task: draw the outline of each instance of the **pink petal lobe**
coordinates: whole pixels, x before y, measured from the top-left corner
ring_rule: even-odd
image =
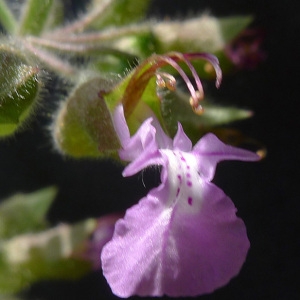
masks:
[[[166,135],[161,126],[157,118],[154,115],[152,122],[153,127],[156,129],[156,140],[158,148],[163,149],[168,149],[172,148],[172,139],[168,136]]]
[[[138,131],[130,138],[126,140],[126,144],[122,145],[123,150],[122,148],[119,152],[119,155],[122,160],[127,161],[132,161],[137,158],[143,153],[145,149],[149,149],[149,147],[152,149],[157,149],[156,143],[155,140],[155,128],[151,125],[152,119],[147,119],[140,127]]]
[[[192,143],[183,130],[182,126],[179,122],[178,124],[178,129],[176,134],[174,138],[173,145],[173,149],[177,149],[186,152],[190,152],[192,149]]]
[[[163,162],[161,156],[158,151],[159,150],[152,150],[150,146],[149,148],[140,154],[134,161],[127,165],[122,173],[123,176],[126,177],[131,176],[137,173],[143,169],[151,165],[159,165],[163,164]]]
[[[125,161],[144,160],[139,156],[147,156],[147,153],[149,153],[150,157],[160,148],[172,148],[172,141],[164,132],[155,116],[151,118],[146,119],[142,124],[136,133],[131,137],[124,115],[123,107],[124,106],[120,105],[116,107],[114,114],[114,123],[115,129],[119,137],[122,147],[119,153],[120,158]],[[152,163],[157,164],[157,161],[147,163],[144,167],[149,165]]]
[[[222,142],[212,133],[209,133],[204,136],[198,142],[194,147],[192,151],[197,158],[198,162],[198,168],[201,174],[209,181],[213,179],[215,172],[217,163],[223,160],[229,160],[252,161],[257,161],[260,159],[259,155],[247,150],[242,149],[227,145]]]
[[[124,115],[123,105],[118,105],[115,110],[113,116],[113,120],[115,129],[119,137],[122,147],[124,147],[128,142],[130,138],[130,134]]]

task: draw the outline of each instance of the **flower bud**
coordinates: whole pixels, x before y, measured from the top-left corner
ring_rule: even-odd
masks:
[[[4,137],[13,134],[16,130],[20,128],[24,120],[28,118],[33,109],[38,97],[41,82],[39,76],[39,71],[38,67],[29,62],[27,58],[20,51],[9,45],[1,44],[0,47],[0,137]]]
[[[112,83],[99,77],[95,77],[78,84],[74,89],[70,96],[62,103],[57,113],[51,129],[54,142],[58,150],[63,153],[77,158],[84,157],[98,157],[104,154],[113,154],[118,150],[120,146],[118,137],[115,132],[110,113],[104,100],[103,96],[109,88]]]

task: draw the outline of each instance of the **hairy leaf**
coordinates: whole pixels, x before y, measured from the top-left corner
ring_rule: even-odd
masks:
[[[25,119],[27,119],[32,111],[38,95],[40,86],[39,69],[34,65],[27,62],[23,55],[20,54],[18,50],[8,45],[0,45],[0,137],[2,137],[13,134],[20,126]]]
[[[47,279],[76,279],[85,274],[91,270],[91,263],[76,256],[76,252],[79,251],[95,228],[96,224],[94,220],[89,219],[74,225],[62,224],[54,228],[38,233],[21,235],[6,241],[0,242],[0,293],[14,293],[38,280]]]
[[[46,223],[45,216],[58,191],[53,187],[49,187],[27,194],[16,194],[3,201],[0,205],[0,239],[7,239],[19,234],[40,230],[45,228],[47,224]]]

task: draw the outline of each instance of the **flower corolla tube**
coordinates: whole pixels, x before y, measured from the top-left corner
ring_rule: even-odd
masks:
[[[154,118],[146,119],[137,132],[131,137],[124,117],[123,108],[120,104],[114,112],[114,124],[123,148],[119,151],[120,159],[130,162],[123,171],[123,176],[130,176],[149,166],[156,165],[162,166],[161,175],[161,184],[152,190],[134,206],[128,209],[123,219],[117,221],[112,239],[104,247],[101,254],[103,272],[114,294],[125,298],[133,295],[146,296],[193,296],[211,292],[229,282],[231,278],[238,274],[245,260],[250,244],[248,239],[244,222],[236,216],[236,208],[231,200],[222,190],[212,183],[217,163],[223,160],[255,161],[259,159],[258,155],[249,151],[226,145],[213,134],[206,134],[194,146],[184,132],[179,122],[178,130],[173,140],[165,134],[158,121]]]

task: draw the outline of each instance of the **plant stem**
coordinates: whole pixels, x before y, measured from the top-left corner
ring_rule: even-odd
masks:
[[[126,26],[126,27],[115,28],[111,28],[100,32],[95,32],[79,34],[71,35],[67,36],[59,34],[54,34],[56,35],[51,34],[51,40],[61,41],[67,43],[96,43],[114,40],[121,37],[131,35],[137,35],[150,32],[151,28],[150,24],[145,23],[143,24]],[[44,35],[45,38],[50,38],[50,35]]]
[[[29,42],[22,40],[22,45],[35,56],[43,63],[45,64],[51,69],[59,74],[62,74],[66,76],[71,77],[75,75],[76,73],[76,69],[72,67],[69,63],[65,62],[56,56],[53,55],[47,51],[38,48],[33,45]]]
[[[101,6],[100,6],[96,9],[86,14],[80,19],[66,26],[51,33],[51,35],[66,37],[67,34],[74,33],[82,31],[88,27],[92,22],[103,14],[110,5],[111,4],[113,0],[105,0]]]
[[[33,45],[44,47],[61,52],[65,52],[69,54],[73,53],[73,54],[85,56],[86,55],[90,55],[94,53],[110,54],[119,57],[124,57],[128,59],[128,60],[132,60],[136,58],[135,56],[129,53],[125,52],[109,47],[97,44],[81,44],[63,43],[55,41],[48,39],[44,39],[32,36],[27,38],[26,37],[26,41]]]

